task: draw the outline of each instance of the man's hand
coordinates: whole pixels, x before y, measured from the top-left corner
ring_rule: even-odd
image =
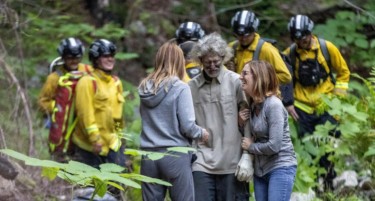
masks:
[[[239,181],[244,181],[249,182],[251,179],[252,181],[254,171],[253,167],[252,158],[248,152],[243,152],[243,153],[239,162],[236,170],[235,175]]]
[[[346,96],[347,94],[347,90],[339,88],[334,88],[333,92],[335,95],[342,96]]]
[[[296,111],[295,110],[294,105],[289,105],[291,106],[287,106],[286,108],[290,116],[296,121],[298,121],[299,117]]]
[[[102,144],[101,144],[97,142],[93,144],[93,153],[96,154],[100,154],[100,153],[102,150]]]

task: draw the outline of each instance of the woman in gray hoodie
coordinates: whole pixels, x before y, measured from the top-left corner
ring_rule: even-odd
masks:
[[[155,68],[153,72],[141,82],[138,90],[141,102],[140,110],[142,121],[142,130],[140,142],[140,148],[143,150],[157,152],[166,152],[168,147],[190,147],[192,139],[200,139],[202,143],[206,142],[209,134],[206,130],[196,125],[193,103],[189,86],[180,80],[184,77],[185,69],[185,63],[183,53],[174,41],[168,41],[160,47],[156,55],[154,64]],[[141,174],[147,176],[164,180],[173,184],[168,188],[171,199],[178,201],[194,201],[194,190],[191,165],[192,154],[177,153],[173,153],[174,156],[167,155],[158,160],[152,161],[144,155],[141,162]],[[142,182],[142,196],[144,201],[153,200],[158,200],[163,201],[166,194],[167,187],[160,185]]]

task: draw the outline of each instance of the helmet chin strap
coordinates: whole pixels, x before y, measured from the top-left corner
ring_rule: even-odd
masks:
[[[107,74],[112,74],[112,70],[105,70],[99,67],[95,67],[98,69],[106,73]]]
[[[78,64],[76,69],[73,69],[69,68],[64,62],[63,67],[64,69],[68,71],[74,71],[78,69]]]

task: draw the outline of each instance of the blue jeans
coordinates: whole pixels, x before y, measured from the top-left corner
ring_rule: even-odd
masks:
[[[283,167],[277,168],[271,171],[262,177],[257,177],[259,176],[254,175],[254,185],[255,201],[289,201],[290,199],[294,183],[296,172],[296,166],[290,166],[288,167]]]

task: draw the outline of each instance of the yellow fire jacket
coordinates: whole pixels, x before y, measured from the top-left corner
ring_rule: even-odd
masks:
[[[53,109],[54,104],[53,103],[55,99],[57,86],[58,86],[58,82],[61,75],[65,74],[69,71],[65,70],[62,66],[59,66],[53,73],[49,74],[43,86],[39,95],[38,102],[40,109],[43,113],[51,114]],[[80,63],[78,66],[78,70],[84,72],[88,73],[92,71],[94,69],[89,65],[88,65]]]
[[[196,75],[194,76],[199,75],[196,73],[198,73],[203,69],[200,66],[200,64],[195,62],[186,62],[185,69],[185,75],[183,79],[184,82],[187,83],[194,77],[189,76],[192,75]]]
[[[98,69],[94,69],[92,73],[81,78],[77,84],[75,100],[78,122],[72,138],[74,143],[79,147],[90,152],[93,150],[93,144],[97,143],[102,145],[102,150],[100,155],[107,156],[109,149],[117,151],[121,145],[120,132],[123,125],[123,117],[122,113],[125,100],[122,94],[123,88],[120,80]]]
[[[331,70],[329,67],[322,53],[317,37],[313,35],[312,42],[312,48],[308,50],[300,49],[296,46],[296,51],[302,61],[304,61],[307,59],[313,59],[317,56],[318,63],[322,65],[328,74],[332,70],[337,74],[336,75],[336,83],[335,86],[328,75],[327,79],[316,86],[302,86],[297,80],[294,86],[294,98],[295,100],[294,105],[304,111],[310,114],[314,112],[316,108],[321,102],[321,94],[328,94],[332,93],[335,88],[345,90],[347,90],[350,77],[350,72],[348,67],[338,48],[335,45],[328,41],[326,41],[326,45],[330,56],[331,64],[332,69]],[[298,79],[299,60],[296,56],[294,74]],[[291,54],[290,53],[290,48],[288,48],[283,52],[287,55]],[[317,53],[319,55],[314,55]]]
[[[282,83],[287,83],[291,82],[292,78],[287,67],[281,57],[278,49],[271,44],[267,42],[265,42],[262,47],[259,54],[259,60],[264,60],[269,62],[275,68],[278,80]],[[255,51],[260,38],[260,34],[256,33],[253,41],[247,48],[243,48],[241,45],[237,45],[234,51],[235,56],[234,60],[235,66],[235,72],[241,73],[245,63],[246,63],[252,60]],[[239,44],[238,41],[234,41],[228,44],[232,49],[235,43]]]

